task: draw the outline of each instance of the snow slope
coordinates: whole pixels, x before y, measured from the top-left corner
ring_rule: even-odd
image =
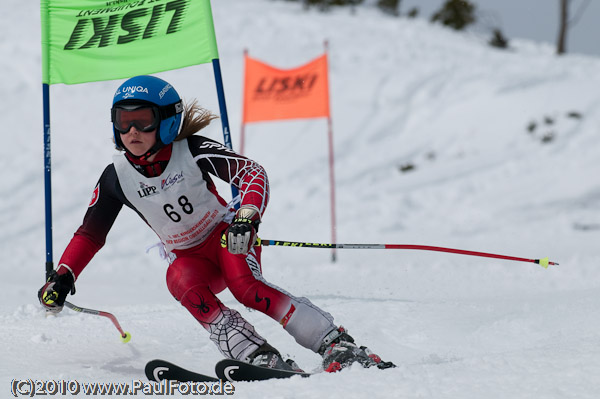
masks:
[[[493,50],[477,35],[454,33],[423,21],[388,18],[371,9],[338,10],[325,14],[301,11],[299,4],[261,0],[221,0],[212,2],[234,145],[239,144],[244,47],[255,57],[282,68],[297,66],[321,54],[323,40],[329,39],[332,107],[336,157],[338,242],[427,244],[533,258],[548,256],[562,265],[546,270],[533,264],[418,251],[339,250],[337,263],[331,264],[328,249],[264,248],[262,265],[266,279],[297,295],[306,296],[336,317],[358,341],[399,366],[384,372],[354,368],[335,375],[236,385],[235,397],[302,398],[326,397],[511,398],[594,398],[600,390],[600,279],[597,271],[600,258],[600,139],[600,59],[580,56],[554,57],[552,46],[515,40],[511,51]],[[36,293],[42,284],[45,259],[39,11],[37,2],[5,1],[0,40],[1,117],[5,144],[0,147],[0,204],[3,301],[0,305],[0,392],[9,392],[12,379],[28,379],[127,382],[142,379],[144,363],[152,358],[166,358],[207,374],[220,356],[205,332],[168,293],[164,280],[166,265],[154,252],[144,253],[157,239],[131,211],[123,210],[105,245],[79,279],[73,303],[114,313],[133,339],[124,345],[108,320],[66,310],[57,317],[47,318],[37,304]],[[261,229],[262,238],[326,242],[330,236],[326,127],[324,119],[257,124],[247,127],[247,154],[267,167],[273,195]],[[54,260],[58,258],[80,222],[97,179],[113,153],[108,109],[118,81],[52,87],[52,127]],[[244,314],[263,335],[307,370],[318,367],[320,357],[298,346],[276,323],[258,312],[247,311],[227,293],[221,299]],[[205,107],[219,112],[210,64],[157,74],[171,82],[185,99],[198,98]],[[219,122],[205,134],[222,141]],[[228,186],[220,185],[223,195],[228,196]]]

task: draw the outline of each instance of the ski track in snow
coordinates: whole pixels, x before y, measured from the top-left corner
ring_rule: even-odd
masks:
[[[370,8],[322,13],[301,11],[300,4],[259,0],[219,0],[212,3],[234,146],[239,142],[244,47],[250,55],[282,68],[300,65],[321,54],[323,39],[329,40],[331,102],[336,155],[338,242],[425,244],[533,258],[549,257],[561,265],[545,270],[537,265],[422,251],[338,250],[338,262],[330,263],[330,250],[271,247],[262,251],[265,278],[298,296],[305,296],[332,314],[362,344],[399,366],[383,371],[353,367],[341,373],[286,380],[236,384],[235,397],[294,398],[336,397],[351,398],[595,398],[600,391],[599,242],[600,234],[600,142],[597,135],[600,124],[600,59],[576,55],[555,58],[552,46],[514,39],[510,51],[493,50],[478,34],[452,32],[421,20],[389,18]],[[196,371],[211,374],[220,356],[205,332],[169,294],[164,282],[166,266],[155,253],[143,250],[158,240],[132,212],[122,211],[105,245],[79,279],[73,304],[113,312],[133,340],[124,345],[109,320],[65,310],[58,317],[47,317],[37,304],[36,293],[42,283],[45,260],[39,3],[6,0],[0,40],[0,76],[3,92],[0,109],[7,141],[0,148],[0,166],[4,172],[0,206],[2,269],[0,391],[7,395],[12,379],[75,380],[82,382],[129,382],[142,379],[145,362],[160,357]],[[273,194],[261,230],[262,238],[320,242],[330,241],[326,122],[313,120],[247,125],[247,154],[266,166]],[[113,153],[108,112],[117,81],[52,87],[53,230],[55,263],[80,223],[96,182]],[[319,367],[319,356],[299,346],[273,320],[239,305],[227,291],[220,296],[226,304],[241,311],[272,344],[309,371]],[[204,107],[219,111],[210,64],[158,74],[173,84],[185,99],[198,98]],[[205,131],[205,135],[222,141],[219,122]],[[218,182],[222,195],[229,196],[229,187]],[[410,163],[412,171],[400,171]]]

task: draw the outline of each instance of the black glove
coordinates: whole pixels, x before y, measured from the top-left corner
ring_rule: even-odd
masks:
[[[50,275],[46,283],[38,292],[38,299],[47,312],[56,313],[62,311],[66,297],[70,293],[71,295],[75,294],[74,278],[72,272],[68,271],[62,274],[58,274],[55,270]]]
[[[260,222],[260,212],[254,205],[244,205],[237,211],[232,223],[225,232],[225,241],[229,252],[233,254],[246,254],[252,247],[256,241],[258,229]]]

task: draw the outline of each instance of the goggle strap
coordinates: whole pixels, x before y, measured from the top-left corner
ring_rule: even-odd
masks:
[[[159,107],[160,117],[161,115],[161,120],[163,120],[176,115],[183,112],[183,105],[182,100],[179,100],[178,102],[164,106]]]

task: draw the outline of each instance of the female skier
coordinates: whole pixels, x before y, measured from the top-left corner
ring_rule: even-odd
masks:
[[[365,347],[358,347],[344,329],[335,325],[332,316],[302,297],[295,297],[266,281],[261,274],[260,247],[255,245],[259,225],[269,199],[269,187],[265,170],[257,163],[236,153],[217,142],[196,134],[216,117],[193,102],[185,107],[175,89],[166,81],[150,76],[138,76],[125,81],[115,92],[111,112],[116,149],[125,152],[114,156],[113,163],[106,167],[97,184],[83,222],[64,251],[58,266],[38,293],[41,304],[47,311],[57,313],[62,310],[67,295],[75,293],[75,282],[82,271],[105,242],[106,237],[123,205],[135,211],[159,237],[170,257],[166,280],[169,291],[203,326],[224,356],[261,366],[289,370],[298,368],[292,360],[284,361],[278,351],[268,343],[240,313],[225,306],[215,295],[228,288],[236,299],[244,305],[262,312],[277,321],[302,346],[323,356],[323,369],[332,372],[356,362],[368,367],[384,363]],[[238,188],[241,193],[241,203],[237,212],[218,195],[211,174]]]

